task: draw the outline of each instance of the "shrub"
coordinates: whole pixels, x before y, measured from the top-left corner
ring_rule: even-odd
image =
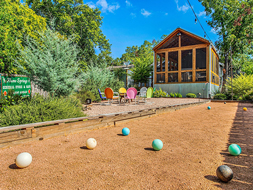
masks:
[[[192,93],[188,93],[187,92],[186,97],[191,98],[196,98],[197,97],[196,94]]]
[[[0,113],[4,111],[7,107],[14,105],[17,105],[18,104],[20,100],[25,99],[29,98],[28,97],[24,98],[20,95],[16,94],[14,94],[14,90],[11,89],[9,90],[8,91],[7,97],[6,95],[5,97],[3,93],[1,93],[0,102]]]
[[[175,97],[175,94],[174,93],[170,93],[170,97]]]
[[[25,100],[16,105],[8,107],[0,114],[0,127],[14,125],[18,125],[32,123],[42,122],[63,119],[72,118],[85,116],[82,110],[82,106],[79,100],[72,96],[73,97],[62,98],[64,97],[54,98],[44,98],[39,95],[37,95],[29,100]]]
[[[179,93],[175,93],[175,97],[180,98],[182,98],[182,95]]]
[[[153,97],[155,98],[166,97],[167,93],[163,91],[162,90],[160,87],[158,91],[157,89],[154,93]]]
[[[82,104],[85,104],[86,103],[86,99],[91,99],[92,101],[96,100],[96,96],[90,91],[86,91],[83,89],[80,90],[80,91],[74,94],[75,97],[80,100]]]
[[[243,100],[253,100],[253,90],[248,90],[250,91],[247,91],[245,95],[238,97],[241,98]]]
[[[216,99],[223,100],[227,99],[226,95],[221,93],[218,93],[214,95],[213,99]]]
[[[253,89],[253,75],[239,74],[241,75],[237,75],[234,79],[233,77],[233,93],[236,98],[233,99],[235,99],[246,94],[246,93],[252,89]],[[228,90],[228,94],[231,94],[231,78],[228,78],[226,85],[226,86]]]
[[[79,80],[77,77],[79,65],[78,60],[78,55],[79,51],[77,45],[73,43],[76,39],[72,37],[65,38],[56,31],[53,26],[51,26],[52,30],[48,27],[44,32],[38,34],[40,42],[36,41],[36,40],[29,36],[25,42],[27,45],[23,48],[19,45],[17,46],[19,50],[20,56],[17,61],[18,68],[34,82],[41,89],[49,93],[53,96],[65,96],[70,95],[79,84]]]

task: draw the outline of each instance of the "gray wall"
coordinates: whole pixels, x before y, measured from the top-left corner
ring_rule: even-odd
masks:
[[[198,98],[198,93],[201,93],[201,98],[209,98],[210,90],[210,85],[208,82],[207,84],[203,83],[184,83],[180,84],[180,83],[178,84],[154,84],[154,87],[157,89],[161,88],[162,90],[167,92],[168,93],[178,93],[182,94],[183,97],[186,97],[186,94],[189,93],[193,93],[197,95]],[[218,90],[219,87],[215,85],[211,84],[211,96],[213,96],[214,92]],[[203,90],[204,88],[204,92]]]

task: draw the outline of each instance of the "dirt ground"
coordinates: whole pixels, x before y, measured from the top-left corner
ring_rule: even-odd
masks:
[[[149,118],[124,123],[117,126],[92,131],[35,142],[28,143],[5,149],[0,149],[1,160],[0,165],[0,189],[125,189],[230,189],[252,189],[253,185],[253,108],[252,104],[224,103],[209,103]],[[216,176],[216,167],[226,163],[234,172],[234,179],[228,183],[221,183]],[[13,161],[20,152],[29,152],[33,157],[32,165],[24,169],[18,169]],[[242,147],[242,154],[237,157],[228,155],[227,146],[232,143],[236,143]],[[153,151],[151,142],[155,139],[161,139],[164,144],[162,151]],[[93,150],[87,149],[85,145],[86,140],[91,137],[96,139],[99,145]],[[131,131],[129,136],[121,136],[122,127],[128,127]],[[244,106],[248,108],[247,112],[241,111]],[[211,110],[207,110],[207,106],[211,106]]]

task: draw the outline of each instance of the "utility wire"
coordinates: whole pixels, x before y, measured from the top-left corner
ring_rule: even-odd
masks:
[[[212,41],[207,34],[205,30],[199,20],[192,6],[191,5],[189,0],[187,0],[189,5],[190,5],[190,7],[192,10],[196,18],[199,23],[205,34],[211,42],[212,42]]]

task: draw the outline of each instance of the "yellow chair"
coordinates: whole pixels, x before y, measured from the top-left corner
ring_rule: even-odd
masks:
[[[124,98],[125,98],[127,90],[126,89],[122,87],[122,88],[119,89],[120,103],[123,97]]]

